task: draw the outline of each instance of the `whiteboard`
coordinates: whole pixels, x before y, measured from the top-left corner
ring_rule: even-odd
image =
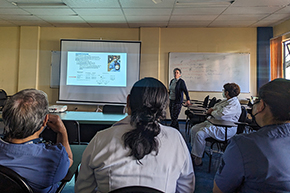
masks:
[[[190,91],[222,91],[223,85],[226,83],[235,83],[239,85],[242,91],[240,92],[249,93],[249,89],[250,79],[249,75],[250,73],[250,53],[169,53],[169,80],[173,79],[173,68],[180,68],[182,72],[181,77],[186,83],[187,89]]]

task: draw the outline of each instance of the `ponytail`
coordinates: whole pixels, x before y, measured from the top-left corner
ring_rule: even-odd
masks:
[[[168,95],[167,91],[165,87],[162,83],[155,79],[151,78],[144,78],[136,83],[133,87],[130,94],[130,106],[132,114],[131,117],[131,125],[136,128],[124,134],[123,136],[125,148],[128,147],[131,149],[130,156],[134,157],[139,161],[146,155],[150,154],[153,150],[158,155],[158,149],[159,145],[158,141],[156,137],[160,132],[160,127],[159,122],[164,118],[166,113],[165,111],[168,104]]]

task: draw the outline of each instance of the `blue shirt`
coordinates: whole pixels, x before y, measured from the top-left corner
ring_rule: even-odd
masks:
[[[222,162],[219,169],[216,174],[215,179],[217,185],[222,192],[233,192],[238,189],[241,192],[249,192],[253,193],[260,192],[290,192],[290,147],[289,149],[290,141],[290,123],[277,125],[270,125],[263,127],[255,133],[245,134],[239,135],[232,138],[223,156]]]
[[[26,179],[26,182],[30,185],[34,192],[40,193],[55,192],[58,187],[57,183],[63,179],[67,174],[70,162],[68,158],[68,155],[65,149],[61,144],[55,145],[50,145],[42,143],[38,143],[14,144],[6,142],[0,138],[0,165],[6,166],[13,170]]]

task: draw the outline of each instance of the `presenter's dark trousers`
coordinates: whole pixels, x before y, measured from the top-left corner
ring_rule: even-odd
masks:
[[[178,131],[179,129],[178,118],[182,105],[183,104],[177,103],[176,104],[174,100],[170,100],[169,109],[170,110],[171,122],[170,126],[171,126],[177,129]]]

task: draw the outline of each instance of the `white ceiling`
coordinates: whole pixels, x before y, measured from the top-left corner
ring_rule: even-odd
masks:
[[[290,18],[290,0],[236,0],[231,3],[230,0],[0,0],[0,26],[40,26],[44,27],[48,26],[63,27],[127,27],[131,28],[140,27],[272,27]],[[64,5],[57,5],[59,3],[64,3]],[[56,5],[52,5],[48,3],[55,3]]]

